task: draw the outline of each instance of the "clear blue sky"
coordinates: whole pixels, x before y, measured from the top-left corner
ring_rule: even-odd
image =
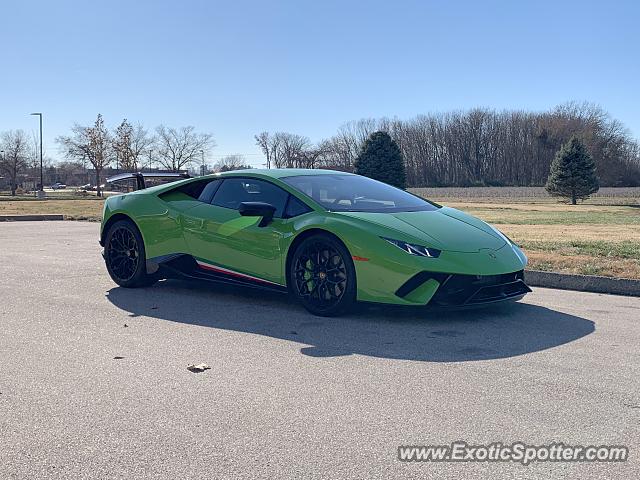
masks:
[[[45,116],[45,152],[58,159],[54,137],[66,133],[74,122],[89,124],[100,111],[110,127],[125,118],[152,127],[162,122],[170,126],[193,125],[199,130],[213,132],[218,145],[214,154],[243,153],[254,165],[261,161],[252,136],[264,130],[283,130],[306,135],[315,141],[331,136],[344,121],[383,116],[409,118],[421,113],[485,106],[494,108],[544,110],[568,100],[587,100],[601,105],[640,138],[640,2],[634,1],[384,1],[200,1],[56,1],[34,0],[3,2],[0,26],[0,131],[17,128],[33,131],[38,123],[29,113],[41,110]]]

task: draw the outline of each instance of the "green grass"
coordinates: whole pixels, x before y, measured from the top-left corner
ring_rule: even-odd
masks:
[[[583,275],[602,275],[607,273],[604,267],[596,264],[587,263],[578,268],[579,273]]]

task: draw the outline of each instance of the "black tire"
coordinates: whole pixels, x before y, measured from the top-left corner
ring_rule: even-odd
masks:
[[[297,245],[290,262],[288,276],[288,284],[290,291],[310,313],[320,316],[335,316],[346,313],[356,304],[356,274],[351,256],[346,248],[338,239],[328,234],[316,234],[305,239]]]
[[[158,280],[157,274],[148,275],[146,271],[146,257],[143,239],[136,225],[131,220],[119,220],[110,226],[105,237],[104,257],[108,272],[113,281],[122,287],[133,288],[150,286]]]

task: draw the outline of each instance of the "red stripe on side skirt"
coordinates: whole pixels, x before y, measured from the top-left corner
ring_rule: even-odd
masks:
[[[204,262],[198,261],[198,265],[202,268],[208,270],[220,273],[222,273],[239,278],[253,280],[262,283],[281,286],[274,282],[273,282],[248,275],[237,272],[227,269],[219,267],[214,266],[209,264],[205,264]]]

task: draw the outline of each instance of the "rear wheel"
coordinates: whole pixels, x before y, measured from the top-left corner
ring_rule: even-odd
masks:
[[[316,234],[305,239],[296,247],[290,264],[289,285],[292,292],[309,312],[322,316],[335,316],[346,312],[355,304],[356,296],[356,280],[355,269],[349,253],[343,244],[329,234]]]
[[[149,275],[146,271],[146,257],[143,239],[136,225],[131,220],[119,220],[109,227],[105,237],[105,260],[108,272],[113,281],[123,287],[131,288],[148,286],[154,283],[158,279],[156,275]]]

